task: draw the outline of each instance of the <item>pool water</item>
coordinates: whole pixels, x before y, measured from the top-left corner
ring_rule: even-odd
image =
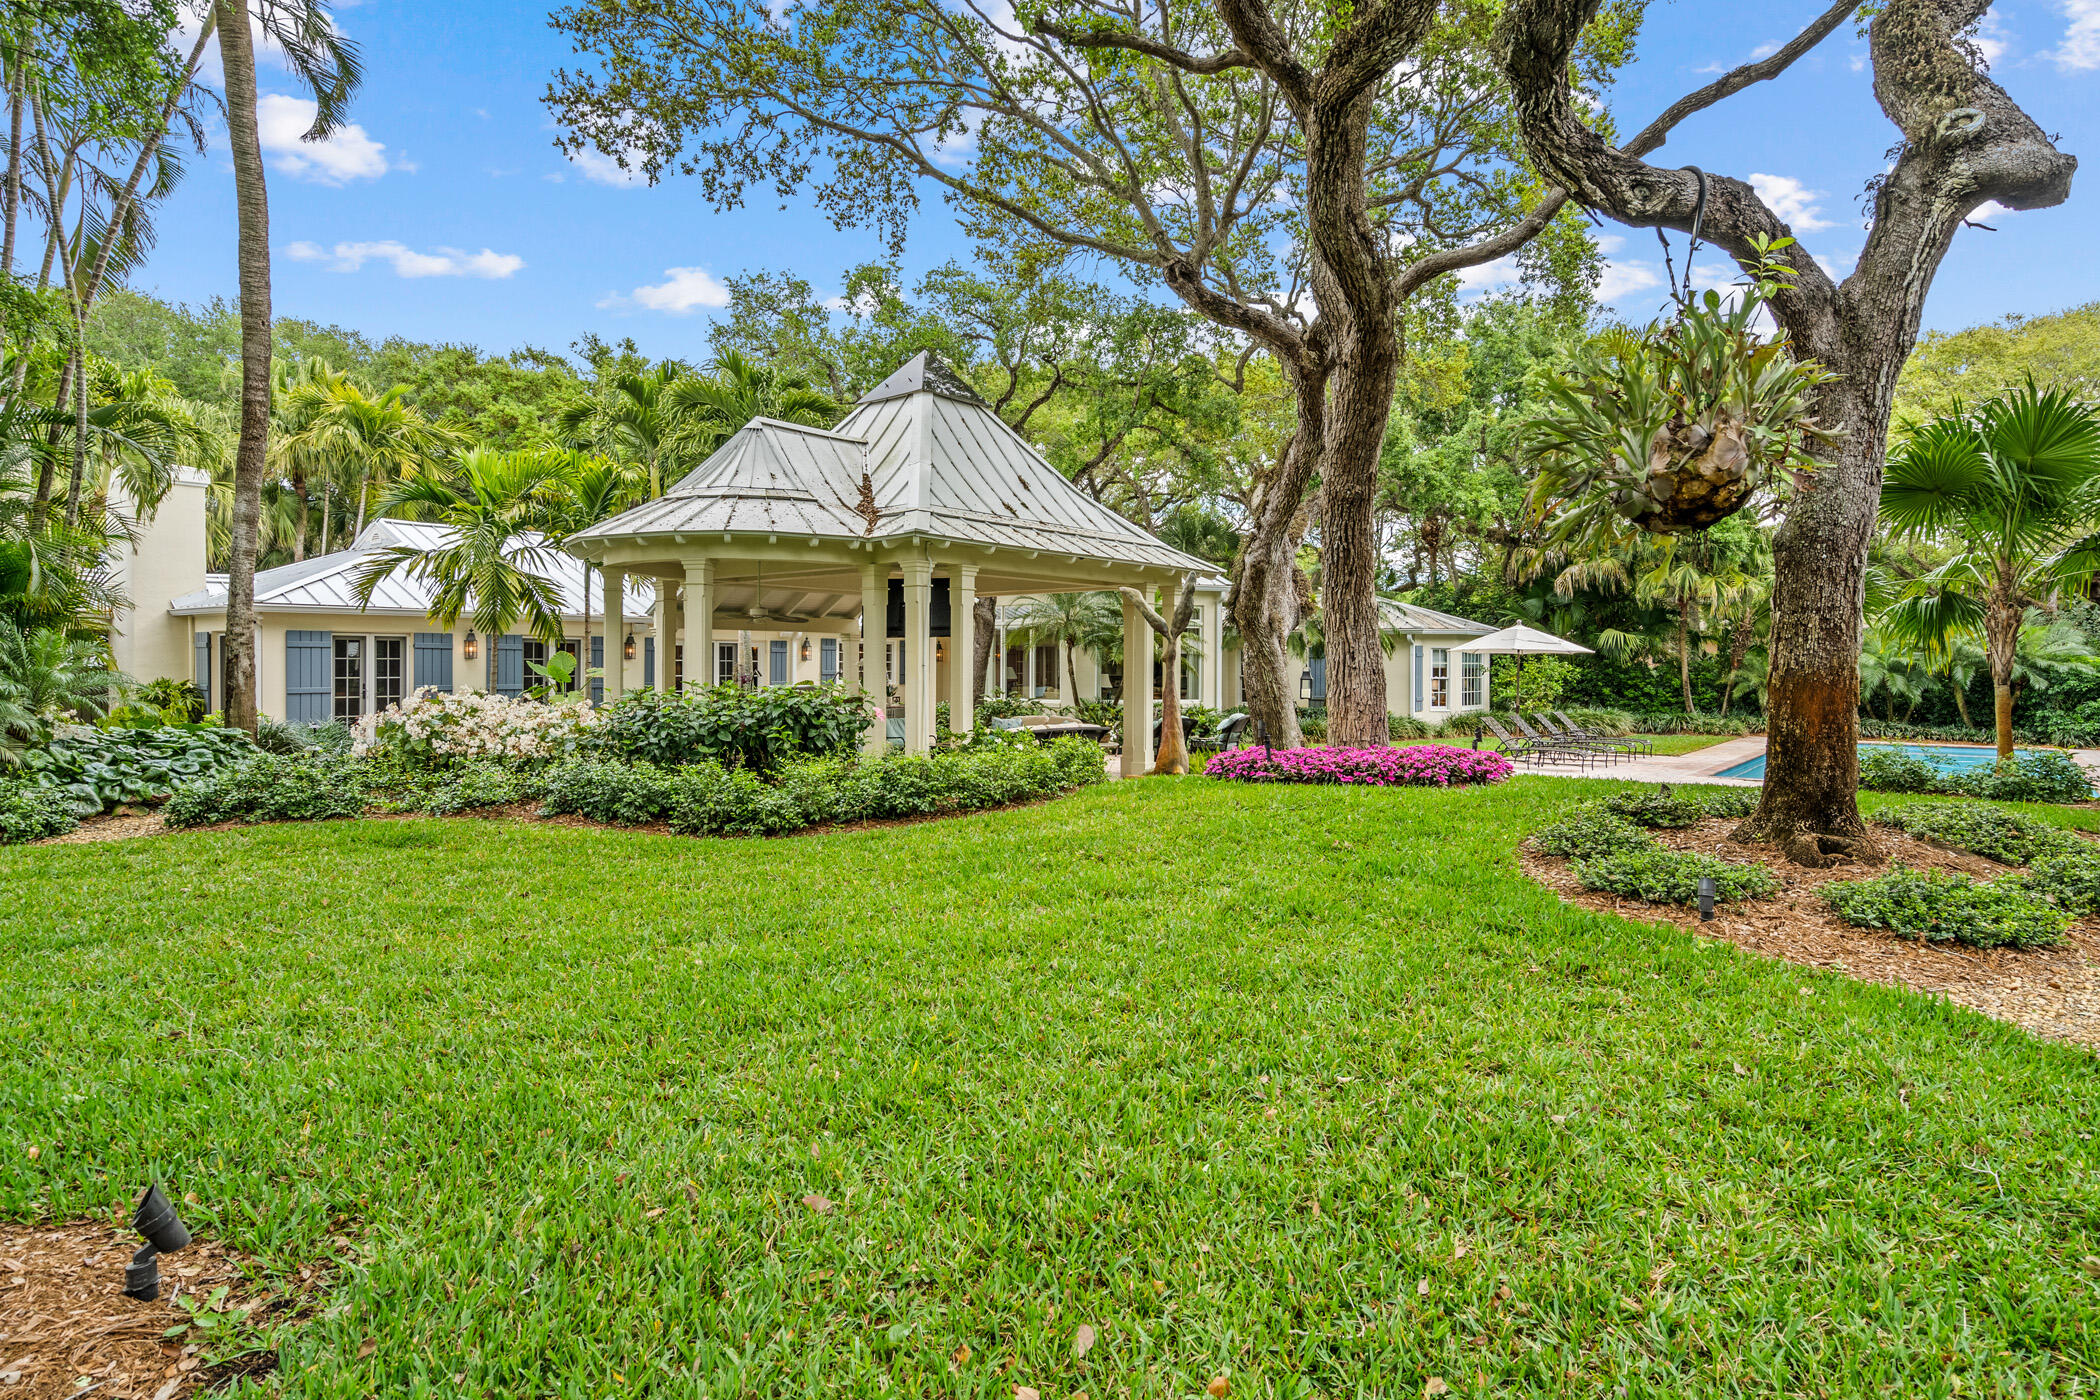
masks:
[[[1965,772],[1989,768],[1996,764],[1997,750],[1990,746],[1927,745],[1863,743],[1858,746],[1861,757],[1876,749],[1893,749],[1906,755],[1923,759],[1944,772]],[[1754,758],[1720,771],[1716,777],[1763,780],[1767,757],[1761,753]],[[2034,751],[2017,751],[2021,758],[2034,757]]]

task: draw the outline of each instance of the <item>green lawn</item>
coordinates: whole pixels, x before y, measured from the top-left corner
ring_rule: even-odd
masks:
[[[1640,735],[1650,742],[1656,755],[1675,755],[1694,752],[1728,741],[1732,736],[1680,734],[1676,735]]]
[[[1759,960],[1670,928],[1572,910],[1516,876],[1512,844],[1547,812],[1605,784],[1529,777],[1497,789],[1449,792],[1229,787],[1198,779],[1115,784],[1054,803],[946,822],[772,841],[697,840],[468,820],[370,821],[0,851],[0,1216],[41,1219],[106,1209],[151,1171],[201,1199],[190,1219],[285,1267],[356,1244],[324,1309],[283,1344],[289,1394],[754,1395],[1181,1396],[1228,1372],[1233,1396],[1417,1396],[1437,1376],[1457,1395],[2079,1395],[2100,1381],[2100,1285],[2079,1263],[2100,1253],[2095,1060],[1943,1003]],[[1071,1345],[1082,1322],[1100,1332],[1083,1361]]]

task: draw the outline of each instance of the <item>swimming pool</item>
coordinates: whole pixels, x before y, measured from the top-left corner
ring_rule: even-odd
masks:
[[[1931,745],[1863,743],[1858,746],[1862,758],[1871,751],[1893,749],[1906,755],[1921,758],[1946,772],[1967,772],[1991,767],[1996,761],[1997,750],[1989,746]],[[1767,757],[1761,753],[1756,757],[1718,772],[1716,777],[1763,780]],[[2020,757],[2033,757],[2035,750],[2017,751]]]

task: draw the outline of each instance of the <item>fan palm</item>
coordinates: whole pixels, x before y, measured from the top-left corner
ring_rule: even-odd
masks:
[[[57,628],[40,627],[25,630],[0,619],[0,692],[12,705],[43,720],[73,715],[94,716],[105,712],[119,688],[133,683],[110,666],[102,642],[73,638]]]
[[[377,552],[358,572],[354,585],[361,603],[368,606],[380,583],[400,570],[435,585],[430,615],[449,629],[464,615],[484,635],[502,636],[522,619],[534,635],[552,643],[562,636],[561,593],[550,573],[557,560],[546,533],[554,517],[549,505],[563,493],[572,464],[570,454],[554,448],[506,452],[479,446],[463,454],[453,466],[418,472],[395,485],[380,502],[381,513],[408,515],[445,524],[448,534],[434,549],[402,544]]]
[[[2022,626],[2029,610],[2060,589],[2090,580],[2100,569],[2100,537],[2088,534],[2100,512],[2100,417],[2066,393],[2040,390],[2030,381],[2024,388],[1913,428],[1903,448],[1887,462],[1881,516],[1901,536],[1952,547],[1947,562],[1911,582],[1882,621],[1893,635],[1917,646],[1940,647],[1957,634],[1981,635],[1993,683],[1997,749],[2002,759],[2011,757],[2014,675]]]
[[[1065,660],[1065,675],[1076,696],[1075,655],[1081,648],[1098,657],[1107,658],[1121,646],[1122,609],[1116,595],[1103,592],[1069,592],[1038,595],[1023,601],[1007,621],[1007,636],[1032,644],[1061,646]]]
[[[712,364],[709,375],[680,379],[669,388],[663,399],[672,424],[671,433],[684,461],[696,463],[704,459],[755,417],[763,417],[815,427],[828,427],[840,417],[840,406],[801,377],[781,373],[728,349]]]

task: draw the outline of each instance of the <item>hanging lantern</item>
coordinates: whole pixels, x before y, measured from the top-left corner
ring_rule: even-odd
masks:
[[[630,661],[635,660],[637,653],[637,647],[635,638],[631,632],[625,636],[624,649],[624,658]]]

